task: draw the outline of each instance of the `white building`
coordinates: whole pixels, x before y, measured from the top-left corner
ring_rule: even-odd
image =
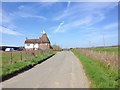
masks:
[[[28,50],[36,50],[43,49],[41,50],[50,49],[51,45],[50,46],[50,41],[47,36],[47,34],[43,31],[42,37],[41,37],[37,39],[26,39],[25,42],[25,49]]]

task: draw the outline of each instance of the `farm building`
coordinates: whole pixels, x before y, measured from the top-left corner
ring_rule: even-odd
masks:
[[[25,44],[25,49],[28,50],[46,50],[51,48],[50,42],[49,38],[48,38],[46,33],[45,32],[44,30],[42,35],[43,36],[37,39],[27,39],[26,37]]]

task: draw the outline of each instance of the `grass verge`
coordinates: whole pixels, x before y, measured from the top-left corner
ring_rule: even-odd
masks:
[[[75,49],[73,49],[72,52],[79,58],[82,63],[85,70],[87,76],[91,82],[91,88],[117,88],[119,87],[118,82],[119,77],[118,76],[118,69],[113,67],[109,67],[109,69],[106,64],[103,62],[99,60],[94,59],[86,56],[82,54],[78,51]]]
[[[20,71],[24,71],[24,69],[28,69],[34,66],[39,63],[43,62],[44,61],[55,54],[56,53],[49,52],[51,53],[47,53],[33,59],[24,61],[25,62],[18,62],[14,64],[10,65],[6,67],[4,67],[2,68],[2,72],[0,74],[0,78],[1,76],[3,80],[5,77],[5,79],[10,76],[10,77],[14,75],[15,73],[19,73]]]
[[[107,52],[109,54],[114,54],[112,53],[118,54],[118,47],[110,47],[106,48],[90,48],[91,50],[99,52],[99,51],[102,52]]]

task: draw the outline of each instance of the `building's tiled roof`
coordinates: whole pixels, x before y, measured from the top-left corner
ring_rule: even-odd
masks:
[[[50,43],[49,39],[48,38],[46,33],[44,33],[41,38],[37,39],[27,39],[26,38],[25,43]]]
[[[42,35],[41,39],[43,43],[50,43],[50,42],[46,34],[46,33]]]
[[[41,39],[29,39],[25,40],[25,43],[41,43],[42,42]]]

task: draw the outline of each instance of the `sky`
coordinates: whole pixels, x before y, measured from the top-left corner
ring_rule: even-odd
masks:
[[[0,20],[1,24],[0,25],[0,33],[2,36],[2,41],[0,45],[9,45],[20,46],[24,46],[24,42],[27,36],[28,39],[41,37],[43,29],[46,32],[50,40],[52,45],[56,44],[63,48],[82,47],[103,46],[104,44],[107,46],[113,45],[117,45],[118,43],[118,3],[116,2],[72,2],[68,1],[66,2],[2,2],[2,13],[0,13],[0,16],[2,16],[2,20]]]

